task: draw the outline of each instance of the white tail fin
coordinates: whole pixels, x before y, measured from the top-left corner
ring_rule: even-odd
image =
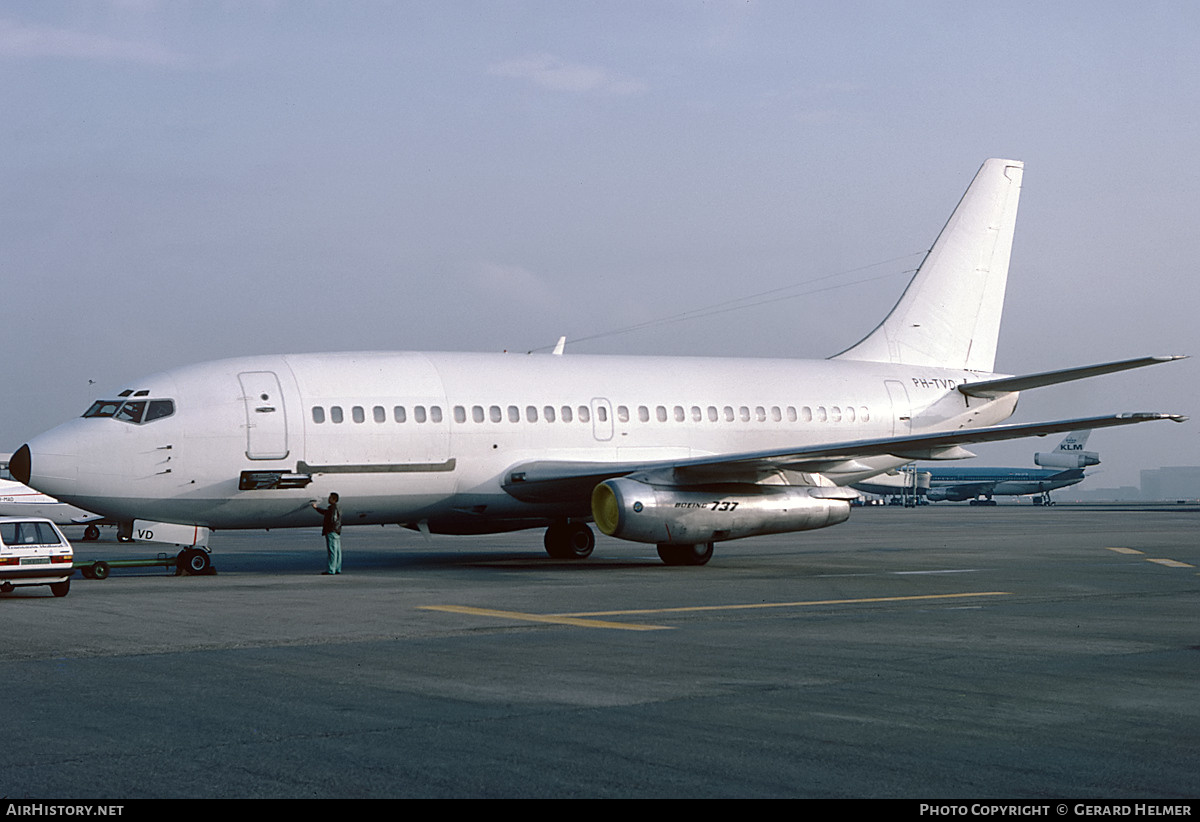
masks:
[[[1075,452],[1083,450],[1090,435],[1091,429],[1074,432],[1067,435],[1059,444],[1055,450],[1059,452]]]
[[[1097,452],[1083,450],[1091,431],[1087,429],[1073,432],[1067,435],[1059,444],[1054,451],[1047,453],[1035,453],[1034,458],[1035,464],[1043,467],[1075,470],[1099,464],[1100,460]]]
[[[994,365],[1024,163],[1012,160],[990,159],[984,163],[893,310],[871,334],[834,358],[945,367],[991,372]]]

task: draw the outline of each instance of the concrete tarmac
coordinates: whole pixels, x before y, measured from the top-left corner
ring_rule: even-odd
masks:
[[[395,527],[346,528],[344,575],[323,577],[324,547],[316,531],[224,532],[213,535],[215,576],[177,577],[161,569],[115,570],[107,581],[74,579],[70,596],[57,600],[43,587],[0,597],[4,745],[0,746],[0,792],[9,799],[133,799],[141,797],[670,797],[1197,798],[1200,792],[1200,511],[1187,507],[1167,510],[944,506],[857,509],[845,525],[819,531],[722,543],[706,568],[662,566],[653,548],[600,537],[591,560],[553,561],[541,550],[541,532],[429,540]],[[117,545],[108,531],[101,543],[75,542],[78,559],[153,556],[158,545]]]

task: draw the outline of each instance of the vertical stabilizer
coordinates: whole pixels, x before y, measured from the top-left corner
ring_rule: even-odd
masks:
[[[994,365],[1024,163],[1015,160],[991,159],[986,160],[892,312],[869,336],[834,358],[957,368],[991,373]]]

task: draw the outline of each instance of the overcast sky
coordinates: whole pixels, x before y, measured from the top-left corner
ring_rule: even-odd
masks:
[[[1150,354],[1200,354],[1197,202],[1200,198],[1200,5],[1193,2],[863,2],[188,2],[184,0],[7,1],[0,6],[0,254],[4,304],[0,452],[83,411],[92,399],[163,368],[242,354],[363,349],[526,351],[568,336],[567,352],[826,357],[857,341],[887,313],[984,158],[1023,159],[1026,169],[997,368],[1018,374]],[[1200,358],[1025,394],[1013,423],[1131,410],[1199,413]],[[1194,421],[1097,432],[1089,443],[1105,462],[1084,488],[1138,483],[1142,467],[1200,464],[1200,424]],[[1053,442],[1031,440],[976,448],[981,464],[1026,466]],[[752,307],[682,321],[650,322],[757,294]]]

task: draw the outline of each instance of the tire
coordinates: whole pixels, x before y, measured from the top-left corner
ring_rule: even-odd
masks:
[[[97,541],[100,535],[100,531],[98,527],[92,523],[86,526],[82,541]]]
[[[553,524],[547,529],[544,539],[544,546],[548,555],[556,559],[584,559],[591,555],[594,549],[595,537],[590,527],[585,523],[573,523],[563,522]]]
[[[657,546],[659,556],[666,565],[675,566],[702,566],[708,563],[714,553],[714,542],[686,545],[677,545],[661,544]]]
[[[189,574],[196,575],[207,573],[211,567],[211,562],[209,554],[206,551],[196,548],[184,550],[179,556],[179,563],[184,572]]]
[[[97,561],[90,567],[91,577],[98,580],[103,580],[108,578],[111,568],[108,563],[101,561]]]
[[[52,594],[56,597],[64,597],[69,593],[70,585],[70,580],[69,578],[61,582],[49,584]]]

